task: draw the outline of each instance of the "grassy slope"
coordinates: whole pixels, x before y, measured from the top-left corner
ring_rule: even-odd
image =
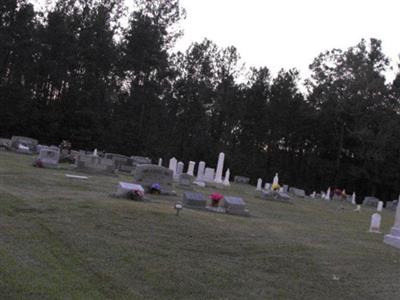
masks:
[[[36,169],[30,166],[33,157],[0,152],[0,298],[61,299],[134,299],[247,298],[278,299],[400,299],[400,251],[382,243],[383,236],[367,233],[372,209],[363,209],[361,214],[354,213],[348,204],[344,212],[337,211],[338,203],[297,199],[293,205],[264,201],[252,197],[253,187],[235,184],[226,194],[244,196],[252,214],[251,218],[217,214],[185,209],[177,218],[172,207],[176,197],[154,198],[151,203],[140,203],[109,197],[115,191],[117,182],[129,177],[91,176],[89,181],[70,180],[63,175],[74,171]],[[388,232],[393,223],[394,212],[383,211],[382,231]],[[333,280],[334,274],[340,280]],[[211,188],[204,191],[210,194]]]

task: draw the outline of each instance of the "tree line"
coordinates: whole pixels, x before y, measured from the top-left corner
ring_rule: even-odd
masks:
[[[274,77],[267,67],[244,69],[235,46],[221,48],[208,39],[193,43],[185,52],[174,51],[174,43],[183,34],[178,25],[185,13],[178,0],[135,1],[135,9],[128,16],[126,7],[119,0],[59,0],[48,11],[39,11],[27,0],[3,0],[0,6],[0,136],[21,135],[35,137],[42,143],[55,144],[64,139],[71,141],[75,149],[104,149],[109,152],[168,159],[173,156],[183,161],[204,160],[210,165],[215,164],[219,152],[223,151],[232,174],[272,180],[275,172],[279,172],[281,181],[310,191],[338,187],[363,195],[375,195],[385,200],[396,199],[400,182],[400,74],[391,82],[386,81],[385,72],[391,67],[378,39],[363,40],[348,49],[333,49],[322,53],[310,64],[311,76],[305,82],[306,92],[299,90],[299,74],[296,69],[282,70]]]

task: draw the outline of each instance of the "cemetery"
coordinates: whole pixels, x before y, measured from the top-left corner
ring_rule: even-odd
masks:
[[[191,161],[186,165],[172,157],[167,167],[142,159],[143,164],[137,164],[131,174],[127,172],[113,173],[129,158],[116,155],[98,156],[96,152],[80,153],[76,165],[63,163],[61,168],[56,168],[60,152],[53,147],[41,147],[37,158],[43,165],[42,169],[31,167],[32,156],[21,155],[16,151],[0,152],[0,220],[3,245],[0,276],[10,286],[22,286],[26,292],[34,295],[51,290],[55,299],[64,292],[66,284],[83,286],[72,293],[78,298],[85,298],[95,295],[115,298],[136,297],[137,293],[144,297],[156,297],[168,293],[172,298],[186,296],[220,298],[228,294],[235,298],[259,297],[266,298],[296,298],[299,293],[318,299],[368,298],[380,291],[379,299],[396,299],[400,286],[398,278],[400,267],[400,209],[392,209],[393,203],[385,207],[370,196],[358,215],[351,200],[343,202],[344,210],[339,213],[333,195],[330,201],[317,196],[316,192],[307,196],[304,190],[286,185],[280,186],[278,175],[263,186],[261,178],[255,187],[238,175],[230,181],[229,166],[223,167],[225,156],[219,155],[217,167]],[[181,291],[169,289],[176,281],[180,281]],[[176,268],[180,269],[172,276],[159,276]],[[219,283],[221,273],[226,281],[222,287]],[[14,295],[27,295],[15,288]],[[88,169],[91,176],[78,175]],[[42,279],[52,277],[58,280],[46,282]],[[205,186],[197,185],[194,181],[205,182]],[[192,287],[193,279],[197,282],[195,291]],[[363,290],[357,286],[363,281]],[[208,269],[206,277],[202,270]],[[115,176],[104,176],[112,172]],[[157,193],[152,192],[155,185]]]

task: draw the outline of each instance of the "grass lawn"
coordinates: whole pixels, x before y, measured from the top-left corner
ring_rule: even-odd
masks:
[[[248,218],[186,209],[182,210],[178,218],[172,206],[178,197],[157,197],[146,203],[113,198],[109,195],[115,191],[118,181],[132,181],[128,176],[89,176],[89,180],[83,181],[66,178],[65,173],[77,174],[66,165],[57,170],[32,168],[33,157],[4,152],[0,152],[0,299],[246,299],[400,299],[400,250],[383,244],[383,235],[367,233],[373,208],[363,208],[360,214],[353,212],[354,207],[346,203],[344,212],[337,210],[339,204],[317,200],[295,199],[293,205],[262,200],[253,197],[254,186],[234,185],[224,194],[242,196],[245,200],[252,216]],[[382,214],[382,233],[388,233],[394,221],[394,212],[384,210]],[[210,194],[212,189],[197,189]]]

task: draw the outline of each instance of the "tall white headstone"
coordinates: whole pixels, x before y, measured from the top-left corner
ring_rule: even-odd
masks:
[[[381,201],[379,201],[377,206],[377,210],[378,212],[382,212],[383,206],[384,203]]]
[[[394,226],[392,227],[391,232],[384,237],[384,243],[388,244],[392,246],[400,249],[400,201],[397,205],[396,213],[395,218]]]
[[[158,165],[158,166],[162,166],[162,162],[163,162],[162,158],[159,158]]]
[[[326,200],[330,200],[331,189],[330,186],[327,190],[326,197],[325,198]]]
[[[374,213],[371,218],[371,223],[369,231],[372,232],[376,233],[380,233],[381,217],[382,216],[378,213]]]
[[[257,191],[261,191],[262,189],[262,180],[260,177],[257,181],[257,185],[256,189]]]
[[[217,166],[215,178],[215,182],[218,183],[222,183],[222,175],[223,171],[224,159],[225,156],[223,152],[222,151],[219,155]]]
[[[94,149],[93,154],[93,156],[98,156],[98,152],[97,149]]]
[[[230,179],[230,171],[228,168],[225,174],[225,177],[223,183],[224,186],[230,186],[229,177]]]
[[[279,184],[279,180],[278,173],[276,173],[273,179],[273,185],[278,185]]]
[[[174,177],[176,175],[177,167],[177,159],[174,157],[170,159],[169,164],[169,170],[170,168],[173,172]]]
[[[357,193],[353,192],[352,197],[352,204],[355,205],[356,205],[356,194]]]
[[[202,181],[204,180],[204,176],[205,168],[206,165],[204,161],[200,161],[198,167],[197,176],[196,180],[198,181]]]
[[[187,174],[190,174],[188,175],[194,176],[194,174],[195,162],[191,161],[189,163]]]
[[[316,197],[316,192],[315,191],[311,194],[311,198],[315,199]]]

